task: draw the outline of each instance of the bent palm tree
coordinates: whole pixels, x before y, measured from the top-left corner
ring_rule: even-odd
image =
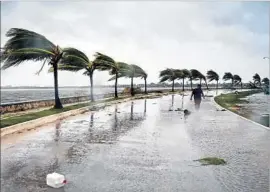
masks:
[[[261,82],[266,86],[269,86],[269,78],[263,78]]]
[[[233,89],[233,81],[234,81],[232,73],[228,72],[225,72],[224,77],[223,75],[223,80],[226,81],[231,80],[232,82],[231,86]]]
[[[234,75],[233,77],[235,85],[236,84],[240,84],[242,90],[242,80],[240,76],[238,75]]]
[[[162,78],[160,79],[160,83],[163,82],[168,81],[166,80],[172,81],[172,92],[174,92],[174,84],[176,79],[180,79],[182,75],[182,71],[181,70],[168,68],[166,69],[161,71],[159,75],[159,78]]]
[[[202,80],[200,78],[202,74],[197,70],[195,69],[191,69],[190,71],[191,77],[190,75],[191,85],[191,90],[192,88],[192,81],[194,80],[198,80],[198,79]]]
[[[140,67],[136,65],[136,71],[135,71],[137,75],[135,75],[144,79],[144,85],[145,83],[144,88],[145,88],[144,93],[147,94],[147,80],[148,74]]]
[[[256,73],[253,77],[253,80],[255,85],[259,85],[261,88],[261,79],[260,75]]]
[[[130,64],[128,69],[124,69],[122,73],[126,76],[130,78],[131,78],[131,95],[134,96],[135,94],[133,84],[133,79],[137,77],[141,77],[142,76],[138,73],[142,71],[142,70],[139,66],[132,64]]]
[[[146,95],[147,93],[147,80],[148,74],[143,70],[142,69],[141,76],[144,80],[145,86],[145,91],[144,91]]]
[[[211,70],[210,70],[208,71],[207,72],[207,78],[209,81],[210,82],[214,80],[217,82],[216,89],[218,89],[218,86],[219,76],[215,71]]]
[[[190,77],[191,76],[190,71],[186,69],[182,69],[181,72],[182,72],[180,78],[181,80],[182,78],[182,90],[183,92],[185,90],[184,86],[185,88],[185,79]]]
[[[66,48],[65,50],[64,48],[64,53],[63,57],[60,62],[58,66],[58,70],[66,71],[77,72],[81,70],[85,70],[83,74],[89,76],[90,84],[90,97],[91,101],[94,101],[93,90],[93,74],[95,69],[95,65],[93,61],[92,63],[87,56],[82,52],[74,48]],[[49,70],[49,72],[53,72],[53,68],[52,66]]]
[[[202,74],[200,74],[199,77],[200,81],[200,85],[201,85],[201,81],[204,80],[206,87],[208,90],[208,86],[206,77]]]
[[[125,63],[120,63],[118,78],[125,77],[130,78],[131,80],[131,95],[133,96],[135,95],[134,88],[134,83],[133,85],[134,78],[141,77],[143,76],[142,73],[143,70],[138,66],[133,64],[129,65]],[[109,79],[109,81],[113,80],[117,77],[115,76],[113,76],[113,77]]]
[[[54,79],[55,99],[55,103],[54,107],[59,109],[63,107],[60,100],[58,90],[58,64],[61,59],[63,55],[63,51],[59,46],[55,45],[44,36],[29,30],[17,28],[11,28],[5,35],[10,38],[5,44],[1,53],[1,62],[5,62],[2,68],[4,70],[13,66],[17,66],[23,62],[28,61],[44,61],[43,65],[37,74],[39,74],[43,68],[46,62],[53,67],[54,71]]]
[[[96,69],[103,71],[109,71],[110,76],[111,75],[114,75],[115,81],[115,98],[119,97],[118,96],[117,90],[118,82],[118,78],[120,70],[121,65],[126,63],[120,62],[116,62],[115,60],[108,56],[104,54],[97,52],[96,51],[94,63],[96,64]]]

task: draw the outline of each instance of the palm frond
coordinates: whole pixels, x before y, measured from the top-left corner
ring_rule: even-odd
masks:
[[[262,79],[262,81],[265,85],[269,85],[269,78],[266,77]]]
[[[85,69],[77,66],[69,65],[62,64],[58,64],[58,70],[63,71],[77,72],[83,69]],[[53,66],[52,68],[51,66],[48,71],[49,72],[53,72],[54,70]]]
[[[51,42],[44,36],[32,31],[20,28],[11,28],[6,34],[7,37],[11,37],[10,38],[6,43],[4,46],[4,49],[7,50],[16,50],[24,48],[37,48],[49,50],[54,50],[56,46]]]
[[[97,52],[96,52],[94,56],[95,58],[93,62],[96,66],[97,69],[103,71],[107,70],[111,70],[112,68],[116,68],[117,66],[115,61],[110,57],[104,54]]]
[[[14,28],[12,28],[7,32],[6,37],[10,37],[2,49],[1,56],[1,60],[4,64],[2,68],[2,69],[6,69],[12,66],[16,66],[25,61],[40,61],[45,59],[49,59],[55,54],[55,50],[58,50],[58,47],[56,46],[43,36],[35,32],[24,29]]]
[[[200,78],[201,77],[202,77],[201,71],[200,73],[199,71],[195,69],[191,69],[190,71],[192,79],[195,80]]]
[[[253,76],[253,79],[256,83],[260,83],[261,82],[261,78],[259,74],[257,73]]]
[[[233,75],[233,79],[235,83],[241,83],[242,81],[241,77],[238,75]]]
[[[42,65],[42,66],[39,71],[36,72],[37,75],[39,75],[42,70],[43,69],[45,64],[47,60],[45,59]]]
[[[168,80],[170,80],[171,77],[166,75],[164,76],[162,76],[160,80],[160,83],[164,82]]]
[[[210,70],[208,71],[207,72],[207,78],[209,81],[210,82],[214,80],[217,81],[219,80],[219,76],[215,71],[211,70]]]
[[[160,76],[160,78],[164,76],[173,75],[173,69],[167,68],[167,69],[160,71],[159,78]]]
[[[37,50],[31,49],[33,50],[27,49],[29,50],[19,51],[15,51],[7,53],[3,53],[1,58],[1,62],[5,63],[4,64],[2,67],[3,71],[4,70],[10,67],[17,66],[21,63],[25,61],[41,61],[45,59],[50,59],[52,55],[47,53],[43,51]]]
[[[228,72],[225,72],[224,77],[223,75],[223,80],[227,81],[228,80],[232,80],[233,78],[233,77],[232,73]]]

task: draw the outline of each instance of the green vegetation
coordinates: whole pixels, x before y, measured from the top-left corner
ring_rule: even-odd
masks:
[[[53,108],[41,111],[30,113],[18,116],[15,116],[7,118],[1,120],[0,127],[1,128],[17,124],[36,119],[43,117],[60,113],[72,110],[77,109],[84,107],[90,106],[101,103],[106,102],[112,101],[118,99],[112,98],[108,99],[94,102],[89,102],[83,103],[67,106],[66,107],[61,109],[57,109]]]
[[[197,159],[199,160],[195,160],[193,161],[198,161],[203,165],[225,165],[226,163],[227,162],[223,159],[215,157],[205,157],[207,158]]]
[[[234,112],[236,112],[238,111],[233,108],[234,107],[238,104],[246,103],[249,101],[243,100],[240,99],[256,93],[262,92],[262,90],[250,90],[252,91],[248,91],[238,92],[238,94],[232,93],[226,94],[222,94],[214,98],[214,99],[218,104],[224,108],[228,109]]]

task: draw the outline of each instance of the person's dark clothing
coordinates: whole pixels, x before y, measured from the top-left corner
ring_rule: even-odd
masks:
[[[201,97],[203,92],[201,88],[198,88],[194,89],[192,93],[194,97],[194,100],[201,100],[202,98]]]

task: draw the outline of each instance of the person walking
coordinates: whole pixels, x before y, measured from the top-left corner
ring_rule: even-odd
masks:
[[[204,94],[201,88],[201,85],[199,84],[198,83],[197,88],[193,89],[192,92],[190,100],[192,100],[193,96],[194,97],[195,107],[195,109],[198,109],[196,110],[200,109],[200,103],[201,105],[202,96],[205,100],[205,98]]]

